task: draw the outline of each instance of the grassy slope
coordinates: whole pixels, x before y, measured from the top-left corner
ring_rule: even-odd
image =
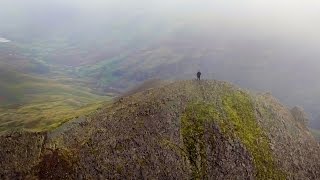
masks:
[[[24,74],[14,71],[6,70],[5,68],[1,68],[0,75],[0,84],[1,88],[0,93],[0,132],[10,129],[19,129],[24,128],[30,130],[34,130],[39,131],[53,128],[68,120],[78,116],[84,115],[96,109],[101,106],[102,102],[111,98],[107,96],[101,96],[91,93],[89,89],[73,85],[62,84],[61,82]]]

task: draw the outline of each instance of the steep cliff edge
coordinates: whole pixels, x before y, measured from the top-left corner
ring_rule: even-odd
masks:
[[[51,132],[43,133],[17,132],[4,135],[0,137],[0,179],[25,178],[54,179],[58,178],[69,179],[121,179],[128,178],[139,179],[143,178],[152,179],[280,179],[315,179],[320,178],[320,147],[303,122],[297,117],[303,112],[291,111],[280,103],[269,94],[253,94],[225,82],[204,80],[205,81],[180,81],[142,91],[126,97],[121,98],[88,117],[72,121]]]

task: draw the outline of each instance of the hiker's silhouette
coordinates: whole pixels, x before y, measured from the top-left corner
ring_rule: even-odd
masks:
[[[201,74],[201,72],[199,70],[197,73],[197,79],[200,80]]]

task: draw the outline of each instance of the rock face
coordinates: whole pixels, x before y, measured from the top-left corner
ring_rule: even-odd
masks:
[[[264,179],[320,179],[320,148],[318,143],[309,132],[299,111],[290,111],[269,94],[252,94],[225,82],[213,81],[179,81],[121,98],[86,118],[73,121],[51,132],[41,133],[11,133],[0,137],[0,179],[119,179]]]

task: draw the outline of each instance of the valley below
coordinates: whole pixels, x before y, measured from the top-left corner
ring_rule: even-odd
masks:
[[[55,128],[67,121],[80,116],[84,116],[93,112],[103,104],[109,101],[114,95],[110,93],[99,93],[95,90],[88,87],[88,82],[84,80],[74,79],[66,74],[60,73],[53,68],[49,71],[44,72],[42,67],[47,65],[34,61],[21,53],[21,51],[16,51],[12,50],[4,53],[0,62],[0,134],[10,131],[18,131],[22,130],[33,131],[43,131]]]

